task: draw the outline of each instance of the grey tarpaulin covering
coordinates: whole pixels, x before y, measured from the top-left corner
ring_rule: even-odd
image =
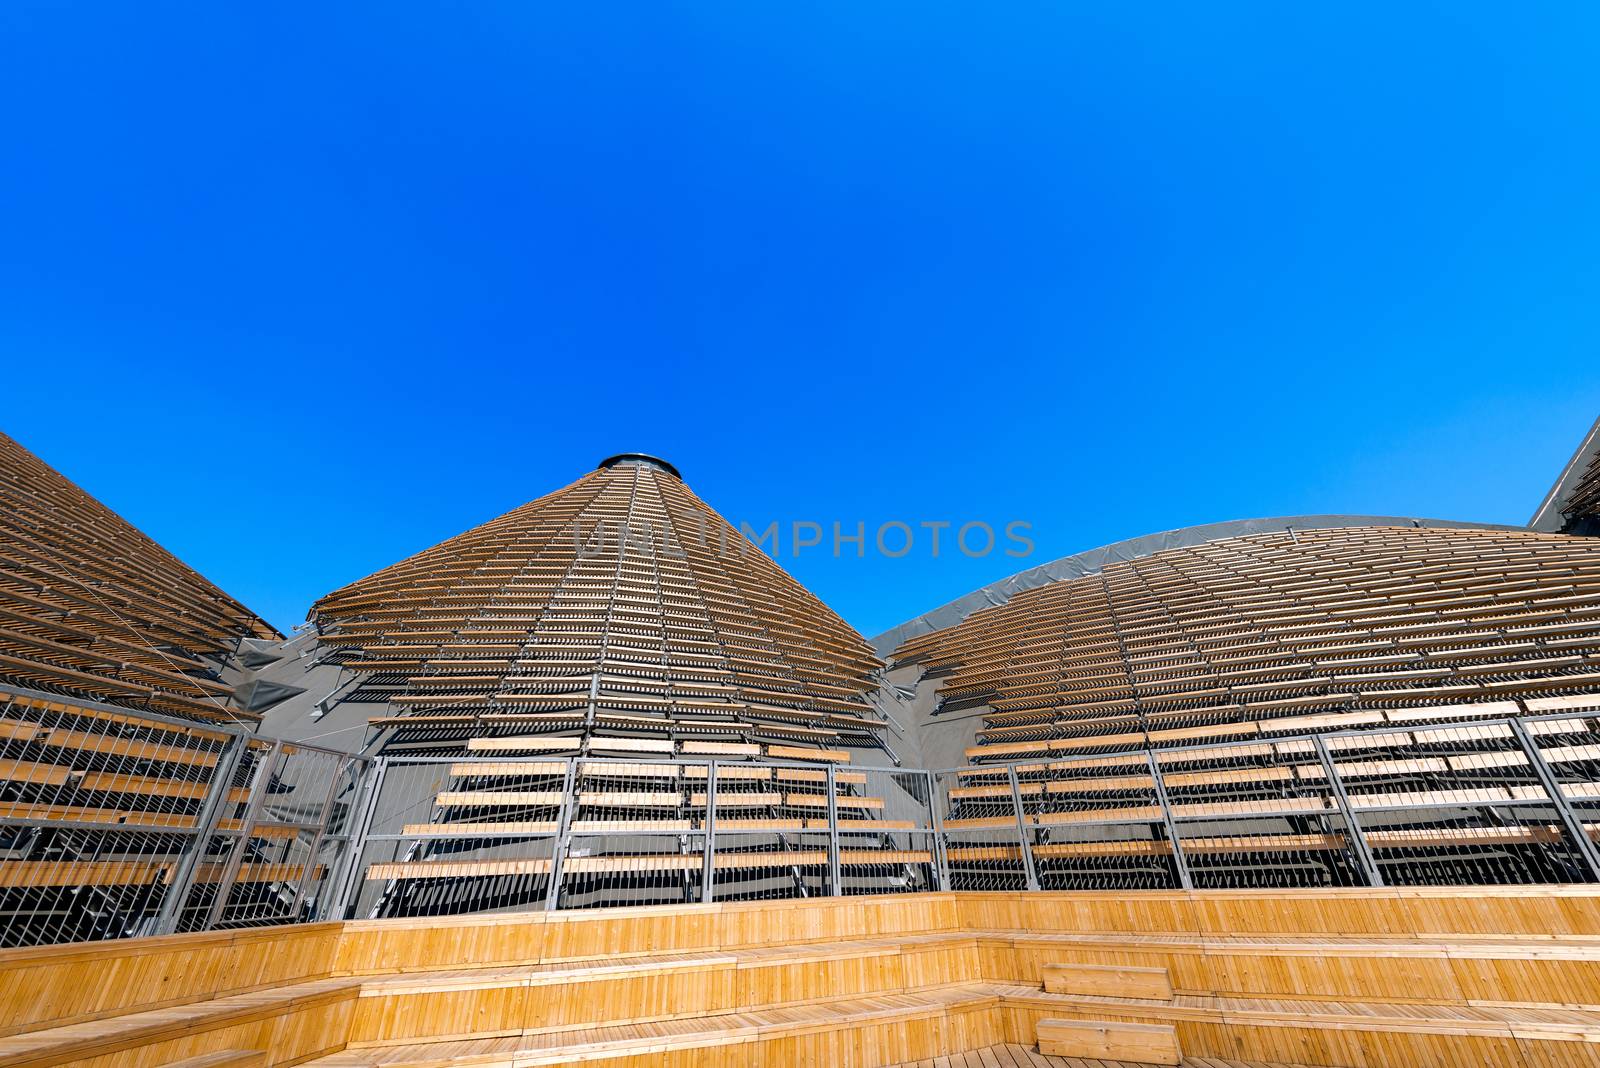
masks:
[[[304,688],[259,678],[254,678],[235,688],[234,698],[247,712],[262,712],[298,694],[305,692]]]
[[[252,674],[250,682],[294,691],[290,696],[266,710],[257,732],[263,736],[310,743],[355,753],[371,749],[377,733],[370,728],[367,717],[386,713],[387,706],[341,700],[361,681],[357,675],[332,664],[319,663],[319,647],[314,634],[307,631],[275,646],[280,655],[276,661]]]
[[[1195,526],[1128,539],[1051,562],[1002,579],[882,633],[871,642],[879,655],[886,658],[907,639],[957,624],[978,609],[1005,604],[1016,593],[1056,581],[1100,573],[1109,564],[1141,558],[1163,550],[1195,545],[1220,539],[1260,533],[1359,526],[1404,526],[1508,530],[1524,529],[1516,526],[1401,517],[1342,515],[1307,515],[1226,521]]]
[[[1597,419],[1545,497],[1529,523],[1531,529],[1547,532],[1560,532],[1567,523],[1563,510],[1591,462],[1600,450],[1600,419]]]
[[[283,642],[274,640],[245,638],[241,640],[237,658],[241,666],[248,669],[258,669],[277,662],[283,657]]]

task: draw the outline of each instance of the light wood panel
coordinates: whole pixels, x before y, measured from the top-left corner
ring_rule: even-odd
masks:
[[[1131,1062],[1115,1062],[1097,1058],[1093,1059],[1061,1057],[1040,1053],[1034,1044],[1003,1043],[994,1046],[896,1065],[890,1068],[1131,1068]],[[1185,1068],[1301,1068],[1295,1065],[1246,1062],[1217,1058],[1189,1058],[1182,1062]]]
[[[268,1054],[262,1050],[221,1050],[186,1058],[167,1064],[162,1068],[267,1068],[270,1063]]]
[[[0,951],[0,1036],[49,1025],[93,1020],[141,1009],[150,1009],[325,977],[332,972],[341,934],[341,924],[326,923]]]
[[[1039,1020],[1037,1028],[1039,1050],[1048,1055],[1125,1061],[1133,1063],[1177,1066],[1182,1060],[1176,1031],[1172,1026],[1055,1019]]]
[[[1045,964],[1041,968],[1044,989],[1049,993],[1080,994],[1095,996],[1170,1000],[1173,994],[1168,968],[1162,967],[1069,963],[1054,962]],[[1014,939],[1010,945],[1015,953]]]
[[[603,1055],[612,1064],[901,1063],[1007,1042],[1029,1043],[1044,1018],[1174,1028],[1188,1054],[1333,1064],[1467,1063],[1524,1067],[1581,1063],[1600,1040],[1600,889],[1451,891],[1380,890],[1258,893],[936,894],[363,922],[0,953],[0,988],[12,1033],[0,1043],[5,1063],[149,1066],[235,1050],[266,1050],[273,1065],[305,1060],[326,1065],[473,1063],[472,1057],[552,1064]],[[1169,971],[1177,996],[1163,1002],[1148,985],[1045,991],[1042,980],[1073,972],[1149,980],[1148,968]],[[1389,1060],[1349,1061],[1353,1050]]]

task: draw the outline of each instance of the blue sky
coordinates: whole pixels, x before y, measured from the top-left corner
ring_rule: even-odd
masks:
[[[95,4],[14,0],[0,6],[0,389],[1,427],[282,628],[296,623],[314,597],[569,481],[614,451],[652,450],[678,463],[694,490],[737,523],[1030,522],[1031,558],[807,553],[784,564],[868,636],[1016,569],[1127,536],[1227,518],[1341,510],[1523,523],[1600,408],[1600,73],[1594,5],[1234,5],[644,4],[595,9],[518,3],[341,5]]]

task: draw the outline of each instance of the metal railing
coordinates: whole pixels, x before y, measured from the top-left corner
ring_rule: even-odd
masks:
[[[522,760],[380,756],[362,815],[360,858],[349,873],[340,899],[354,916],[404,916],[508,909],[590,907],[932,890],[941,887],[937,817],[930,773],[907,769],[834,767],[812,763],[582,757]]]
[[[938,771],[949,885],[956,889],[1085,890],[1577,883],[1600,882],[1600,711],[1281,737],[1258,741],[1133,750]]]
[[[33,945],[317,920],[328,916],[333,873],[347,868],[351,842],[349,808],[371,759],[314,746],[260,738],[235,725],[206,723],[12,687],[0,689],[0,946]]]
[[[1267,741],[1124,751],[937,771],[707,760],[380,758],[342,905],[351,915],[367,917],[927,890],[1083,890],[1565,883],[1600,882],[1600,716],[1598,712],[1283,737]]]
[[[1600,704],[1581,712],[1263,738],[1244,742],[1078,754],[935,771],[813,763],[580,756],[482,757],[360,756],[253,736],[242,730],[17,690],[0,694],[0,943],[22,945],[328,919],[952,890],[1097,890],[1600,883]]]

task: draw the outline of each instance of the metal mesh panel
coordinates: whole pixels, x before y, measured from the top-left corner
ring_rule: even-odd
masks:
[[[940,772],[935,775],[936,790],[945,803],[942,825],[942,842],[951,890],[1018,890],[1028,888],[1028,865],[1024,856],[1018,822],[1018,811],[1008,769],[1001,767]],[[1043,787],[1033,784],[1036,791]]]
[[[373,769],[351,755],[207,730],[194,734],[120,713],[98,732],[82,730],[93,715],[11,707],[1,744],[11,760],[0,824],[6,945],[304,921],[331,916],[396,916],[953,890],[1108,890],[1572,883],[1596,881],[1600,868],[1600,707],[1553,715],[1281,737],[1241,743],[1093,754],[937,772],[824,763],[598,758],[381,758]]]
[[[369,839],[358,860],[360,883],[356,892],[354,914],[363,917],[409,917],[543,908],[550,894],[554,838],[475,836],[447,841],[397,838]]]
[[[1224,888],[1590,882],[1600,870],[1600,720],[1594,714],[1481,720],[1459,725],[1349,731],[1254,742],[1079,756],[1068,760],[963,769],[936,777],[947,802],[945,840],[952,886],[965,889],[1020,889],[1036,883],[1042,889]],[[1023,815],[1022,851],[1014,824],[1019,807]],[[1600,714],[1598,698],[1584,709]]]
[[[1352,839],[1316,745],[1303,741],[1162,751],[1157,756],[1172,818],[1193,887],[1220,888],[1358,886],[1367,882],[1357,845]]]
[[[1511,805],[1417,809],[1361,814],[1359,820],[1387,883],[1394,885],[1514,885],[1585,882],[1592,880],[1573,842],[1565,835],[1556,810],[1550,805],[1517,804]]]
[[[870,845],[864,848],[865,843],[852,843],[846,837],[841,848],[841,893],[847,895],[865,895],[927,892],[939,889],[937,869],[929,835],[881,834],[873,836]]]
[[[561,869],[562,881],[558,907],[573,908],[689,903],[702,900],[701,884],[705,849],[704,834],[654,835],[609,834],[604,836],[572,835]]]
[[[354,915],[371,917],[432,915],[544,907],[551,894],[556,841],[573,762],[562,760],[469,760],[389,758],[381,762],[377,792],[371,803],[362,849],[352,874]]]
[[[840,893],[863,894],[930,891],[940,888],[933,818],[932,779],[922,772],[866,768],[834,772],[840,860]]]
[[[217,769],[231,767],[230,754],[241,745],[239,733],[82,702],[7,692],[0,696],[0,945],[27,945],[125,936],[153,926],[185,861],[195,853]]]
[[[1600,798],[1600,695],[1594,699],[1595,710],[1588,715],[1529,719],[1524,722],[1526,732],[1566,797],[1580,801]]]
[[[1553,738],[1555,725],[1504,721],[1457,727],[1432,727],[1406,732],[1379,732],[1329,739],[1328,747],[1338,753],[1334,765],[1386,883],[1402,885],[1509,884],[1584,882],[1593,878],[1578,845],[1569,839],[1541,778],[1541,754],[1522,740],[1535,732]]]
[[[472,911],[481,908],[587,908],[617,905],[931,890],[941,885],[929,776],[917,770],[835,768],[818,764],[691,761],[583,757],[567,760],[502,761],[489,759],[385,758],[380,764],[380,785],[364,836],[368,846],[357,863],[358,913],[372,915],[417,914],[418,910]],[[521,877],[521,891],[509,892],[504,879]],[[475,903],[471,885],[481,886],[485,899]],[[460,884],[453,892],[435,884],[447,880]]]
[[[1202,889],[1234,889],[1361,886],[1366,884],[1342,817],[1325,815],[1311,819],[1295,817],[1188,822],[1180,824],[1179,841],[1195,887]]]
[[[215,887],[206,898],[210,908],[205,925],[211,929],[305,921],[319,918],[318,906],[341,856],[341,829],[357,793],[365,765],[344,755],[283,744],[251,742],[251,789],[241,817],[222,821],[216,829],[231,834],[230,854],[216,873]],[[197,887],[212,885],[212,879],[196,876]]]
[[[317,919],[328,901],[328,877],[348,844],[348,812],[369,761],[331,751],[249,738],[239,730],[89,702],[6,691],[0,696],[0,944],[24,945]]]
[[[780,831],[769,833],[742,831],[716,834],[713,899],[719,901],[818,897],[833,893],[829,871],[829,835],[824,831]]]
[[[53,824],[0,828],[0,875],[3,879],[3,945],[9,947],[122,937],[135,934],[158,914],[170,890],[170,872],[192,840],[192,836],[141,830],[84,830]]]
[[[1165,889],[1180,886],[1156,782],[1145,753],[1120,756],[1083,758],[1015,768],[1039,885],[1043,889]]]

